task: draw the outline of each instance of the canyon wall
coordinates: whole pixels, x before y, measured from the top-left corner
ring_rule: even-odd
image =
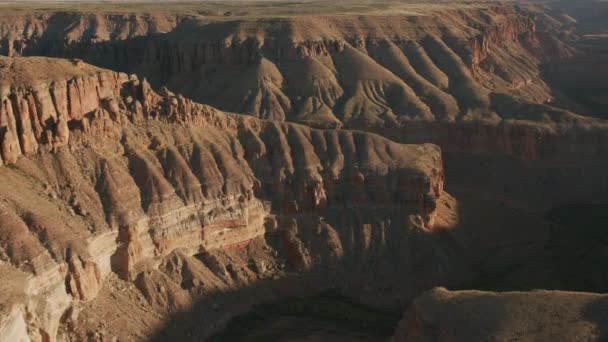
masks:
[[[375,132],[402,143],[433,143],[439,145],[449,159],[454,161],[453,184],[498,190],[502,195],[545,208],[573,200],[590,201],[607,190],[608,181],[601,171],[605,166],[606,121],[588,116],[589,112],[564,96],[563,87],[581,72],[572,73],[570,65],[589,58],[581,44],[571,44],[573,18],[538,5],[472,4],[467,8],[447,6],[429,6],[420,12],[367,16],[341,15],[259,18],[220,19],[203,15],[182,15],[154,13],[132,17],[103,13],[60,13],[16,19],[4,18],[2,35],[11,47],[20,44],[26,48],[10,50],[12,54],[78,57],[93,63],[145,77],[156,90],[166,85],[168,90],[227,111],[278,121],[293,121],[320,128],[346,127]],[[489,166],[472,178],[461,171],[467,167],[458,160],[488,160],[480,164]],[[500,182],[504,169],[510,169],[516,179],[505,192]],[[572,187],[561,196],[550,190],[558,185],[579,183],[586,178],[581,187]],[[528,202],[525,190],[531,187],[540,195]],[[568,165],[568,172],[560,176],[545,176],[559,174],[561,165]],[[527,187],[517,186],[524,181]]]
[[[400,125],[412,120],[445,121],[480,119],[492,120],[509,118],[516,113],[496,112],[492,92],[505,93],[528,102],[541,103],[552,98],[550,89],[539,76],[539,65],[545,58],[546,37],[537,31],[534,13],[516,6],[475,4],[468,8],[431,6],[422,13],[376,16],[323,16],[228,20],[216,20],[205,17],[154,13],[144,16],[111,15],[104,13],[58,13],[20,18],[2,18],[3,28],[0,34],[13,47],[20,40],[27,48],[4,52],[9,55],[38,55],[81,58],[91,63],[144,76],[156,87],[167,85],[172,91],[223,110],[273,119],[299,121],[314,125],[333,126],[341,124],[380,127]],[[563,54],[572,53],[564,46]]]
[[[31,11],[20,9],[13,10],[6,8],[0,15],[1,24],[0,29],[0,54],[7,56],[38,55],[51,55],[61,53],[67,50],[72,50],[76,54],[86,54],[91,57],[113,55],[117,57],[114,61],[121,65],[129,59],[128,51],[114,50],[111,44],[105,45],[105,49],[97,48],[98,44],[115,43],[156,34],[166,33],[174,29],[182,22],[193,17],[188,14],[176,14],[164,12],[129,13],[108,11],[101,13],[93,11]]]
[[[487,195],[494,205],[539,210],[561,204],[605,201],[608,189],[607,122],[571,104],[555,84],[578,79],[573,64],[585,60],[601,66],[601,60],[588,58],[580,45],[569,43],[570,18],[524,6],[480,3],[463,6],[431,6],[397,14],[369,15],[281,16],[274,18],[217,19],[195,14],[156,13],[136,15],[99,12],[59,12],[0,15],[0,53],[10,56],[57,56],[70,58],[0,57],[0,271],[15,281],[0,283],[0,335],[15,340],[49,341],[66,339],[147,340],[172,315],[197,336],[206,337],[235,315],[264,300],[334,288],[389,308],[403,306],[422,290],[463,280],[469,270],[469,255],[482,254],[471,241],[487,239],[501,246],[498,238],[529,227],[542,245],[544,221],[523,215],[525,223],[485,223],[478,207],[462,205],[443,190],[446,173],[452,188]],[[416,311],[405,319],[406,330],[413,324],[423,337],[438,318]],[[178,313],[195,309],[196,322],[182,323]],[[108,328],[120,324],[129,328],[117,333]],[[115,72],[88,65],[85,61],[124,72]],[[451,231],[464,222],[473,224],[460,231]],[[487,226],[505,230],[490,235]]]
[[[286,272],[317,272],[318,268],[331,270],[358,264],[362,258],[382,267],[384,273],[409,293],[426,281],[442,278],[445,270],[414,282],[403,267],[417,264],[420,258],[435,260],[427,255],[412,257],[406,247],[414,240],[424,239],[429,246],[435,244],[429,234],[435,229],[440,198],[446,198],[440,150],[434,145],[402,145],[370,133],[340,130],[320,130],[294,124],[271,122],[222,112],[173,94],[156,94],[145,80],[93,67],[78,60],[35,58],[2,58],[3,67],[12,71],[27,69],[40,79],[11,79],[16,72],[3,74],[0,142],[3,165],[0,169],[0,214],[2,267],[16,274],[14,288],[3,299],[10,313],[0,329],[23,339],[52,340],[71,333],[80,307],[94,302],[114,276],[134,284],[150,306],[169,311],[183,309],[207,291],[235,289],[268,277],[284,277]],[[44,78],[46,69],[73,70],[74,76],[63,80]],[[361,276],[372,276],[377,271],[363,267]],[[243,258],[247,265],[236,269]]]

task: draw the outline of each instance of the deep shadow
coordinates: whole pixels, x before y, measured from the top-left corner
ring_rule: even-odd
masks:
[[[598,341],[608,341],[608,297],[601,297],[587,305],[583,310],[583,317],[587,320],[596,324],[596,328],[599,330],[598,335]]]
[[[150,341],[278,341],[286,337],[304,337],[310,334],[329,332],[340,335],[350,335],[355,341],[357,336],[369,340],[383,341],[391,335],[403,313],[404,307],[388,310],[361,303],[356,299],[342,295],[340,290],[331,289],[332,284],[339,282],[338,277],[327,271],[317,269],[303,275],[294,274],[283,279],[262,281],[230,292],[212,294],[197,301],[190,310],[171,315],[161,328],[151,337]]]
[[[605,18],[608,12],[608,3],[601,1],[588,0],[572,1],[552,1],[552,14],[562,15],[564,13],[574,18],[576,22],[569,23],[567,27],[563,27],[564,31],[569,33],[564,37],[574,51],[557,58],[552,58],[541,66],[541,77],[551,88],[555,101],[554,105],[571,110],[576,113],[603,119],[607,119],[606,102],[608,98],[608,66],[607,62],[608,42],[606,35],[608,23]]]
[[[608,205],[592,204],[578,204],[550,209],[547,214],[547,219],[554,224],[551,231],[551,241],[548,247],[553,258],[556,271],[564,290],[570,290],[594,292],[608,292]]]
[[[364,304],[359,303],[351,298],[341,295],[338,291],[328,290],[317,295],[303,298],[294,297],[255,306],[250,312],[232,319],[223,331],[212,336],[208,341],[275,341],[285,337],[296,337],[301,334],[329,328],[354,339],[358,336],[383,340],[391,335],[402,315],[402,311],[383,311]],[[285,321],[284,326],[275,323]]]
[[[274,280],[262,280],[227,292],[208,294],[201,298],[189,310],[171,315],[153,337],[153,341],[201,341],[213,334],[213,341],[279,341],[283,338],[303,337],[329,331],[338,332],[351,331],[368,340],[386,340],[413,299],[426,290],[439,286],[455,289],[462,288],[481,271],[502,267],[515,267],[542,252],[548,240],[549,226],[538,226],[545,221],[540,213],[513,208],[503,201],[458,189],[449,189],[461,199],[456,209],[461,221],[450,230],[399,235],[398,224],[393,227],[392,246],[381,254],[347,252],[340,262],[316,264],[309,270],[301,272],[292,269],[285,278]],[[504,314],[496,307],[492,316],[483,317],[484,331],[490,333],[500,327],[500,320]],[[333,218],[326,212],[319,212],[333,227],[352,227],[355,215],[348,219]],[[309,235],[310,218],[296,216],[301,236]],[[269,245],[278,248],[280,237],[267,233],[265,239]],[[383,217],[378,213],[373,214],[367,210],[357,214],[364,217]],[[398,305],[389,306],[384,299],[388,299]],[[471,325],[472,321],[463,320],[463,326]],[[377,260],[392,260],[388,265]],[[348,231],[337,229],[342,236]]]
[[[608,204],[577,204],[552,208],[546,212],[544,217],[548,230],[549,235],[547,241],[541,242],[544,245],[528,258],[513,263],[478,269],[477,276],[458,286],[457,289],[473,289],[497,291],[524,291],[542,288],[552,290],[593,292],[608,293]]]
[[[423,291],[438,286],[447,286],[455,282],[455,274],[459,276],[464,273],[462,251],[455,240],[442,234],[408,229],[396,213],[378,212],[373,214],[371,209],[358,209],[359,213],[331,214],[324,210],[314,214],[289,216],[297,222],[300,238],[312,244],[307,246],[313,255],[319,255],[323,260],[312,265],[309,269],[301,270],[288,264],[286,276],[278,279],[265,279],[241,285],[225,292],[208,293],[198,299],[188,310],[170,315],[163,325],[152,337],[152,341],[201,341],[215,334],[211,341],[277,341],[287,337],[324,336],[329,339],[346,335],[354,340],[381,341],[390,336],[412,298]],[[381,250],[373,241],[369,250],[363,251],[357,236],[361,234],[355,222],[364,219],[391,217],[392,225],[387,230],[387,247]],[[323,235],[316,236],[313,221],[317,221],[320,215],[336,229],[344,244],[344,257],[336,259],[319,240]],[[288,253],[282,246],[281,234],[267,233],[263,239],[266,244],[279,252],[278,259],[288,260]],[[357,239],[351,246],[347,243],[350,233]]]

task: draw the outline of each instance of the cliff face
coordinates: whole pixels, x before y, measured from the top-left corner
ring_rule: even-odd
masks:
[[[500,188],[501,184],[487,175],[493,174],[503,158],[514,160],[509,167],[523,178],[534,178],[535,193],[547,193],[548,183],[571,184],[580,181],[581,174],[592,174],[603,179],[560,194],[543,195],[531,202],[550,207],[575,197],[590,201],[598,184],[607,184],[601,171],[605,157],[606,124],[604,120],[576,114],[580,106],[569,106],[559,90],[574,77],[568,66],[588,59],[579,44],[577,49],[569,43],[567,29],[572,23],[569,17],[533,6],[475,4],[468,7],[434,6],[406,13],[365,16],[342,15],[310,16],[226,20],[197,15],[154,14],[131,17],[121,15],[74,13],[64,20],[54,19],[61,14],[30,18],[37,33],[17,30],[15,22],[5,18],[4,36],[28,42],[23,54],[34,54],[81,57],[88,61],[145,76],[156,89],[166,85],[171,91],[224,110],[277,121],[293,121],[320,128],[346,127],[372,131],[403,143],[429,142],[439,145],[460,170],[459,159],[488,158],[490,167],[476,177],[484,187]],[[542,174],[554,174],[562,164],[569,164],[570,173],[548,181]],[[472,185],[464,173],[451,175],[457,184]],[[66,42],[51,42],[49,38],[63,35]],[[7,155],[20,153],[8,143]],[[528,196],[514,189],[513,194],[521,200]],[[67,31],[68,23],[76,28]],[[591,98],[601,101],[600,95]]]
[[[504,92],[532,102],[541,102],[551,98],[548,87],[539,78],[538,66],[542,59],[526,48],[539,42],[531,15],[508,6],[463,10],[435,10],[423,15],[348,17],[319,17],[232,22],[208,24],[204,21],[191,20],[168,34],[149,41],[142,62],[135,70],[139,73],[150,76],[153,84],[166,84],[175,91],[226,110],[264,116],[268,113],[282,112],[278,119],[296,120],[318,125],[329,125],[338,120],[347,125],[362,127],[400,126],[412,120],[431,120],[452,121],[474,116],[494,120],[509,115],[504,113],[496,115],[490,92]],[[247,91],[260,92],[256,98],[246,98]],[[252,105],[239,108],[241,100],[254,101]],[[271,91],[265,82],[279,79]],[[228,75],[239,75],[239,86],[234,83]]]
[[[438,137],[431,141],[446,149],[469,144],[463,137],[484,134],[508,126],[509,130],[522,132],[519,136],[533,136],[539,128],[547,136],[574,127],[606,126],[604,122],[582,117],[570,111],[552,107],[550,102],[563,104],[562,97],[552,88],[565,83],[568,62],[557,72],[543,72],[548,64],[557,65],[579,53],[564,40],[564,28],[572,24],[569,17],[533,6],[491,5],[476,4],[466,8],[446,6],[430,6],[419,13],[391,14],[380,16],[313,16],[228,20],[220,20],[203,16],[154,13],[139,16],[113,15],[105,13],[56,13],[51,15],[20,18],[4,17],[1,35],[10,41],[20,40],[28,44],[21,54],[79,57],[99,65],[144,76],[156,87],[167,85],[172,91],[223,110],[282,121],[295,121],[318,127],[349,127],[365,129],[382,129],[403,128],[405,137],[412,122],[462,123],[451,128],[461,133],[447,136],[429,129],[420,134]],[[499,145],[487,139],[480,147],[495,146],[492,152],[527,158],[529,154],[503,145],[523,145],[531,142],[516,140]],[[489,127],[485,133],[469,128],[470,121],[483,122],[479,127]],[[585,128],[569,135],[586,135],[589,129]],[[547,150],[542,146],[527,146],[526,150]]]
[[[529,11],[509,5],[476,5],[466,9],[431,6],[421,14],[370,16],[291,17],[272,19],[215,20],[204,17],[153,14],[141,16],[77,13],[57,13],[45,16],[33,16],[19,20],[3,18],[4,29],[0,32],[10,49],[4,52],[9,55],[35,55],[79,57],[95,64],[145,76],[155,86],[167,85],[177,93],[224,110],[279,120],[295,120],[323,127],[343,124],[365,127],[400,126],[411,120],[429,120],[452,121],[468,117],[494,120],[509,117],[507,113],[496,113],[490,92],[507,93],[527,101],[541,102],[552,98],[549,88],[539,77],[539,65],[543,60],[542,51],[543,37],[536,34],[535,18]],[[23,49],[13,48],[20,41]]]
[[[170,311],[186,307],[201,293],[218,288],[230,289],[268,277],[280,277],[284,271],[311,272],[322,266],[338,269],[362,256],[382,265],[403,265],[417,262],[405,253],[389,258],[392,252],[402,249],[407,240],[433,230],[438,202],[443,195],[443,172],[439,148],[431,145],[402,145],[369,133],[312,129],[304,126],[271,122],[225,113],[173,94],[157,95],[145,81],[71,61],[36,58],[5,58],[2,62],[14,71],[24,67],[42,78],[33,83],[25,77],[2,91],[2,150],[0,223],[2,267],[18,275],[14,293],[3,299],[13,311],[1,329],[37,340],[53,340],[69,326],[65,318],[78,311],[79,303],[94,302],[108,277],[115,276],[132,282],[151,306]],[[58,71],[73,69],[74,76],[64,80],[45,80],[43,70],[55,64]],[[254,256],[257,264],[235,269],[240,262]],[[361,214],[371,211],[384,217],[374,221]],[[372,252],[386,258],[371,259]]]
[[[32,54],[50,54],[57,53],[65,49],[76,49],[83,53],[86,47],[105,42],[117,42],[149,35],[169,32],[191,16],[186,14],[174,14],[163,12],[140,13],[136,14],[132,13],[109,12],[47,11],[35,12],[24,10],[11,11],[8,7],[0,16],[3,24],[0,29],[2,40],[0,44],[0,53],[10,57]]]
[[[126,80],[126,75],[109,72],[102,72],[90,66],[84,66],[82,61],[59,61],[51,63],[43,59],[33,59],[27,62],[17,59],[1,58],[2,78],[0,85],[0,130],[2,134],[0,143],[2,159],[5,163],[14,163],[22,155],[31,155],[37,153],[41,145],[50,150],[68,143],[70,130],[67,123],[87,121],[85,114],[100,108],[102,99],[111,98],[119,94],[122,83]],[[79,74],[77,78],[61,79],[60,69],[74,68]],[[30,77],[35,77],[42,81],[32,82]],[[58,80],[47,77],[50,72]],[[34,69],[25,71],[28,67]]]
[[[604,60],[585,56],[583,47],[565,42],[570,19],[535,10],[535,6],[472,3],[465,6],[431,5],[365,15],[282,16],[257,18],[245,15],[236,20],[203,14],[131,14],[98,12],[46,12],[17,16],[0,14],[0,52],[9,56],[30,55],[64,56],[70,60],[31,57],[0,57],[0,273],[13,280],[0,284],[0,335],[15,340],[148,339],[167,317],[196,306],[197,321],[187,327],[197,336],[206,337],[234,315],[263,300],[336,288],[383,306],[405,305],[419,291],[463,279],[470,259],[485,265],[488,254],[514,254],[543,245],[547,226],[536,214],[507,213],[513,200],[524,203],[527,211],[569,202],[603,201],[608,187],[607,122],[565,103],[555,84],[578,80],[580,74],[570,66],[587,60],[601,66]],[[414,336],[435,338],[429,327],[445,326],[432,300],[446,301],[443,293],[415,303],[404,324]],[[490,194],[480,203],[460,203],[443,190],[445,171],[455,189]],[[129,73],[114,72],[86,64],[83,60]],[[115,333],[105,327],[122,324],[129,328]],[[448,336],[456,329],[447,323]]]

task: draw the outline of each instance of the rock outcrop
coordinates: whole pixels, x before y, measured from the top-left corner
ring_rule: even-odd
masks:
[[[391,341],[438,341],[453,340],[462,341],[478,341],[482,340],[503,341],[515,340],[524,341],[569,341],[576,340],[599,341],[605,339],[608,322],[605,315],[608,303],[605,295],[599,294],[539,290],[528,292],[515,292],[497,293],[477,291],[449,291],[443,288],[439,288],[427,292],[416,298],[399,325]]]
[[[45,9],[36,12],[34,5],[34,9],[14,8],[6,8],[0,15],[3,24],[0,30],[0,54],[12,57],[27,55],[49,55],[60,54],[67,50],[71,50],[75,54],[88,56],[94,58],[98,56],[105,58],[109,55],[120,53],[120,57],[111,61],[122,65],[137,55],[124,50],[116,49],[114,43],[118,46],[124,41],[141,37],[169,32],[177,27],[180,23],[193,17],[188,13],[176,14],[160,11],[149,11],[134,13],[115,11],[96,11],[93,5],[91,10],[75,11],[69,8],[65,10],[49,11]],[[104,47],[99,45],[108,44]]]
[[[601,111],[603,92],[582,102],[563,87],[565,83],[603,89],[602,70],[577,73],[581,62],[600,69],[604,64],[601,39],[576,36],[572,17],[544,9],[549,5],[471,3],[391,4],[370,14],[332,9],[322,16],[296,16],[281,7],[275,16],[262,16],[228,10],[207,11],[202,3],[181,11],[132,14],[118,3],[115,12],[93,7],[92,11],[33,10],[29,13],[10,7],[0,15],[0,55],[0,96],[0,274],[11,280],[0,283],[0,340],[122,340],[173,339],[185,332],[202,339],[217,331],[232,317],[263,301],[333,288],[377,306],[401,309],[423,290],[462,282],[472,271],[523,260],[546,246],[550,228],[541,213],[546,208],[566,203],[604,202],[608,191],[608,124]],[[439,288],[414,300],[394,338],[398,340],[487,339],[508,340],[526,335],[538,339],[575,338],[603,339],[602,296],[554,292],[509,293],[451,292]],[[463,195],[463,202],[443,191],[446,173],[453,191]],[[566,323],[550,331],[542,326],[554,318]]]
[[[63,317],[78,310],[79,303],[95,301],[107,278],[113,275],[134,283],[151,306],[170,311],[184,309],[199,293],[219,288],[230,289],[290,270],[301,272],[322,268],[339,269],[362,258],[392,267],[415,262],[406,253],[390,259],[391,251],[402,250],[410,238],[434,230],[438,201],[443,195],[443,170],[439,148],[432,145],[402,145],[370,133],[336,130],[320,130],[294,124],[271,122],[222,112],[171,93],[158,95],[145,80],[92,67],[81,62],[40,58],[2,58],[3,63],[18,76],[24,68],[40,78],[2,79],[13,85],[2,88],[3,165],[0,169],[0,223],[3,266],[21,275],[20,296],[10,307],[9,321],[0,328],[19,335],[24,323],[30,339],[55,340],[57,335],[69,333]],[[45,78],[48,68],[75,72],[64,80]],[[261,255],[255,263],[237,270],[235,257],[246,258]],[[374,221],[366,213],[380,213],[382,218]],[[393,272],[394,279],[404,277]]]
[[[42,58],[34,58],[26,60],[1,57],[0,62],[1,73],[0,80],[0,131],[2,135],[0,139],[2,159],[7,163],[13,163],[22,155],[34,155],[43,144],[49,150],[68,143],[70,130],[68,126],[77,122],[87,126],[88,119],[84,116],[102,107],[102,102],[120,94],[122,84],[127,80],[127,75],[106,71],[87,65],[78,60],[50,60]]]
[[[539,66],[545,59],[543,47],[544,35],[537,32],[537,21],[550,20],[536,16],[534,11],[524,7],[479,3],[464,9],[453,5],[430,6],[403,14],[389,13],[383,16],[330,15],[325,17],[280,17],[276,19],[249,18],[235,21],[220,21],[203,16],[153,13],[129,17],[104,13],[58,13],[20,18],[4,17],[0,36],[4,37],[7,55],[38,55],[82,58],[95,64],[144,76],[156,87],[167,84],[174,92],[224,110],[279,120],[297,120],[321,127],[339,124],[361,127],[380,127],[401,126],[412,120],[445,121],[480,119],[489,120],[510,119],[512,112],[499,112],[490,96],[492,92],[504,93],[532,103],[541,103],[553,98],[549,86],[541,79]]]
[[[22,30],[15,18],[3,17],[3,36],[12,42],[23,41],[24,49],[11,50],[13,54],[79,57],[89,62],[145,77],[156,90],[165,85],[169,91],[228,111],[278,121],[293,121],[320,128],[346,127],[372,131],[402,143],[435,143],[456,163],[454,170],[467,168],[460,160],[485,160],[474,180],[466,174],[452,173],[453,183],[467,187],[492,188],[507,197],[544,208],[567,203],[572,198],[590,202],[597,193],[605,192],[608,181],[602,171],[605,166],[606,121],[601,119],[601,95],[572,95],[582,101],[573,101],[566,96],[573,79],[582,79],[571,65],[601,65],[600,48],[589,49],[589,39],[574,42],[571,17],[540,5],[526,5],[475,3],[464,7],[453,4],[413,7],[404,13],[387,10],[381,15],[358,15],[290,16],[278,10],[276,18],[260,18],[237,15],[239,19],[226,21],[208,12],[177,14],[152,12],[132,17],[110,15],[102,11],[27,17],[35,30]],[[490,175],[507,168],[518,177],[505,192],[503,185]],[[550,190],[552,184],[568,185],[580,182],[581,175],[594,175],[587,179],[598,179],[558,193]],[[602,90],[600,67],[589,67],[589,85]],[[7,155],[19,154],[22,147],[13,142],[4,147]],[[566,164],[569,172],[558,176],[560,166]],[[35,143],[25,140],[27,150],[36,149]],[[531,199],[527,190],[531,188],[540,195]],[[16,141],[12,130],[6,141]],[[593,103],[592,110],[581,102]]]

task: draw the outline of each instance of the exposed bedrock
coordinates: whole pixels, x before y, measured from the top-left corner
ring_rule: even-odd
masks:
[[[485,340],[506,341],[510,340],[535,341],[547,340],[560,341],[568,341],[580,339],[595,341],[603,340],[606,335],[605,327],[608,323],[604,314],[608,303],[605,295],[599,294],[556,291],[505,292],[499,293],[476,291],[449,291],[443,288],[438,288],[427,292],[415,299],[400,323],[391,341],[406,341]]]
[[[29,14],[25,17],[0,16],[0,53],[11,55],[46,55],[72,57],[68,60],[33,57],[0,57],[0,273],[15,281],[0,283],[0,335],[15,340],[53,341],[65,339],[146,340],[164,324],[181,332],[161,331],[159,337],[177,338],[184,330],[204,338],[222,327],[231,317],[262,301],[334,288],[365,301],[387,307],[402,307],[422,290],[463,281],[474,262],[490,268],[495,259],[508,264],[527,258],[529,250],[544,247],[548,227],[533,211],[571,202],[604,201],[608,189],[606,120],[580,115],[577,107],[559,108],[565,100],[552,84],[577,78],[566,61],[589,60],[553,31],[567,18],[544,17],[524,6],[472,4],[465,9],[433,7],[426,13],[380,15],[272,18],[213,21],[205,16],[161,14],[140,15],[68,13]],[[431,302],[453,296],[434,293],[422,299],[424,317],[412,319],[423,335],[444,323]],[[444,191],[444,173],[459,192],[473,189],[480,203],[459,202]],[[553,78],[540,72],[549,65],[562,66]],[[83,60],[129,73],[113,72],[86,64]],[[103,326],[128,326],[114,333]],[[179,314],[194,309],[191,317]]]
[[[88,48],[98,43],[111,42],[118,42],[149,35],[169,32],[185,20],[191,19],[191,15],[162,12],[142,13],[110,13],[67,11],[46,11],[42,13],[33,13],[29,11],[5,11],[0,15],[3,24],[0,30],[2,37],[0,44],[0,53],[7,56],[18,56],[31,54],[46,55],[61,53],[66,49],[73,49],[85,54]],[[128,54],[124,53],[113,62],[119,62],[119,59],[128,59]],[[91,56],[95,55],[95,51],[91,51]]]
[[[2,62],[13,70],[27,69],[40,79],[3,79],[2,96],[2,160],[5,165],[0,168],[0,247],[2,267],[20,276],[5,301],[10,312],[0,328],[24,339],[51,340],[80,332],[72,329],[82,306],[93,305],[118,278],[134,285],[150,307],[169,313],[187,308],[193,300],[219,289],[230,290],[255,284],[258,280],[310,272],[310,277],[331,270],[359,269],[363,278],[381,272],[406,299],[417,289],[443,282],[454,270],[432,233],[452,210],[439,204],[451,197],[443,192],[443,168],[440,150],[435,145],[402,145],[370,133],[341,130],[324,130],[224,113],[168,92],[159,96],[146,81],[92,67],[81,62],[40,58],[2,58]],[[409,270],[424,262],[436,262],[440,265],[431,273],[410,278]],[[73,76],[61,80],[44,77],[48,68],[66,71],[73,69]],[[319,287],[347,284],[347,271],[343,279],[319,283]],[[224,319],[210,321],[205,334],[211,333]],[[374,266],[360,268],[362,259]],[[422,245],[427,252],[413,253]]]
[[[27,79],[5,79],[1,89],[0,114],[0,162],[14,164],[21,155],[34,156],[39,151],[50,151],[68,145],[71,130],[105,134],[102,124],[92,129],[91,121],[140,124],[152,118],[167,121],[201,125],[207,122],[233,131],[243,143],[243,153],[259,180],[268,184],[266,193],[272,193],[277,203],[287,206],[317,208],[327,201],[325,187],[341,187],[334,180],[347,178],[353,181],[361,177],[356,170],[345,174],[341,144],[350,153],[369,149],[382,139],[373,135],[335,131],[318,131],[299,126],[256,121],[224,115],[210,107],[196,105],[183,97],[169,94],[164,98],[154,93],[149,85],[126,75],[88,66],[79,61],[53,60],[52,69],[49,60],[42,58],[20,59],[2,58],[0,62],[14,75],[22,74],[27,64],[32,75],[38,73],[42,79],[48,71],[74,68],[79,74],[66,80],[55,80],[50,76],[34,85],[24,85]],[[453,183],[469,185],[471,180],[482,181],[484,170],[494,174],[506,165],[522,175],[540,168],[546,170],[571,164],[572,171],[542,182],[540,192],[545,198],[547,206],[571,198],[589,199],[605,190],[604,176],[599,172],[605,159],[607,131],[596,122],[579,118],[574,121],[548,125],[531,122],[503,121],[499,123],[469,122],[410,122],[399,128],[372,129],[396,141],[411,143],[431,142],[443,147],[444,152],[452,161]],[[151,163],[136,145],[131,146],[129,135],[123,137],[125,153],[134,158],[129,167],[132,172],[146,172]],[[512,164],[496,162],[480,169],[478,177],[468,177],[471,173],[460,169],[467,166],[457,156],[470,160],[482,158],[513,159]],[[190,201],[199,199],[200,194],[187,191],[196,177],[188,173],[183,175],[181,197]],[[397,151],[386,148],[374,148],[375,153],[367,157],[385,162],[396,159]],[[184,163],[173,151],[167,151],[155,166],[173,167]],[[191,152],[201,165],[223,153],[213,150],[206,152],[196,149]],[[564,184],[577,179],[569,184],[579,184],[578,188],[557,197],[550,190],[552,184]],[[538,105],[530,116],[558,117],[565,112]],[[113,164],[109,162],[100,166],[104,177],[113,177]],[[207,171],[197,180],[203,184],[218,177],[214,172]],[[493,188],[510,179],[505,173],[505,180],[498,176],[487,180]],[[587,187],[581,180],[583,174],[596,174]],[[377,193],[370,198],[358,198],[370,202],[382,200]],[[311,166],[303,171],[295,166],[304,163]],[[287,158],[292,152],[293,146],[297,146],[294,159]],[[207,193],[217,193],[217,186],[206,189]],[[330,159],[321,162],[318,153]],[[302,182],[293,183],[293,177],[300,177]],[[276,155],[285,156],[284,160],[276,161]],[[517,197],[519,190],[514,189],[511,195]],[[150,191],[144,182],[138,186]],[[152,191],[145,196],[159,196]],[[386,167],[378,172],[389,172]],[[224,166],[230,171],[231,164]],[[236,185],[228,184],[231,189]]]
[[[38,55],[81,58],[94,64],[144,76],[156,87],[166,85],[175,92],[223,110],[280,120],[295,120],[318,126],[360,124],[376,127],[400,125],[403,121],[420,120],[454,121],[463,117],[499,120],[510,116],[503,113],[496,114],[488,92],[498,91],[533,102],[542,102],[552,98],[550,89],[539,76],[539,66],[544,60],[544,35],[537,32],[534,12],[511,5],[477,5],[466,9],[431,7],[422,15],[416,13],[380,16],[338,16],[214,21],[207,18],[156,14],[129,17],[107,14],[59,13],[21,18],[2,17],[2,34],[8,55]]]
[[[542,61],[538,54],[524,48],[537,40],[535,26],[530,16],[506,5],[492,8],[432,12],[425,16],[397,16],[352,18],[330,17],[325,20],[306,18],[214,23],[192,20],[165,35],[149,40],[142,62],[131,70],[146,76],[156,85],[166,84],[177,92],[225,110],[265,117],[270,113],[282,113],[274,118],[300,121],[315,125],[335,125],[336,119],[347,125],[360,125],[376,127],[395,126],[411,120],[438,120],[453,121],[464,117],[498,119],[487,92],[500,91],[529,100],[544,101],[552,97],[548,88],[539,77],[538,66]],[[252,106],[243,109],[240,102],[253,102]],[[515,53],[523,54],[526,58],[516,58]],[[251,100],[249,93],[258,94]]]
[[[525,189],[531,185],[539,195],[533,202],[545,207],[571,200],[589,201],[606,191],[607,182],[602,172],[606,158],[606,121],[576,114],[581,113],[601,118],[601,93],[583,96],[593,108],[565,98],[569,85],[583,85],[602,90],[601,67],[593,67],[584,73],[595,75],[581,84],[582,74],[571,65],[601,65],[601,59],[592,58],[602,45],[585,40],[572,44],[563,30],[572,25],[571,19],[556,12],[547,12],[532,6],[478,5],[465,9],[431,8],[424,15],[412,14],[377,16],[341,16],[227,20],[217,21],[202,17],[153,14],[131,17],[76,13],[24,18],[33,23],[27,31],[20,20],[4,17],[3,35],[13,42],[12,54],[78,56],[88,61],[144,76],[156,88],[166,85],[171,91],[221,109],[277,121],[296,121],[313,127],[332,128],[346,127],[372,131],[403,143],[436,143],[452,161],[452,184],[500,189],[502,170],[510,169],[515,176],[509,191],[499,191],[508,197],[526,198]],[[34,119],[30,133],[28,123],[18,139],[10,114],[4,114],[0,126],[4,126],[3,158],[13,161],[17,155],[35,150],[40,128]],[[484,160],[476,177],[469,177],[464,160]],[[24,109],[25,100],[13,101],[12,110],[26,118],[39,111]],[[63,121],[54,118],[58,131],[48,138],[60,142],[68,132]],[[550,190],[577,183],[582,185],[559,194]],[[561,165],[568,165],[568,171],[558,176]]]

